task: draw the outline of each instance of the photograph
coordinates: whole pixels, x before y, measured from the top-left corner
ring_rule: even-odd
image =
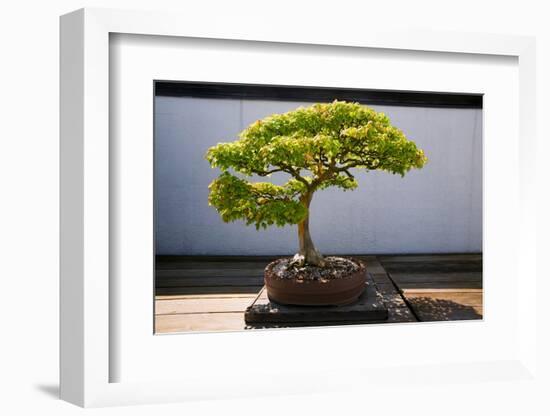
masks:
[[[423,322],[483,320],[483,94],[414,91],[154,80],[154,287],[154,334],[167,334],[373,324],[418,324]]]
[[[223,1],[50,1],[24,0],[3,4],[3,150],[2,254],[4,331],[0,414],[72,416],[91,408],[94,416],[205,415],[317,416],[354,413],[421,415],[549,415],[550,369],[550,309],[545,306],[550,290],[550,204],[546,158],[550,151],[545,115],[550,114],[550,24],[542,4],[467,0],[454,4],[430,0],[377,2]]]

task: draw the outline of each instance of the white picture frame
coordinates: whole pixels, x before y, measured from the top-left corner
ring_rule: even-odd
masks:
[[[441,356],[434,362],[395,362],[423,383],[461,381],[475,383],[485,380],[537,381],[536,374],[536,303],[535,234],[536,228],[534,185],[535,155],[533,151],[535,139],[535,43],[533,38],[503,35],[414,32],[369,28],[332,33],[313,28],[307,31],[291,27],[282,32],[268,25],[261,27],[240,27],[238,33],[230,23],[209,27],[201,21],[174,14],[100,9],[83,9],[61,17],[61,367],[61,398],[81,406],[98,406],[190,400],[200,398],[231,397],[334,390],[367,387],[373,391],[398,376],[396,366],[352,367],[346,363],[339,365],[300,368],[289,380],[287,373],[265,370],[269,383],[257,384],[249,375],[262,373],[262,368],[229,380],[222,372],[213,380],[211,371],[200,374],[200,367],[178,380],[147,376],[141,381],[113,381],[111,368],[120,358],[112,347],[111,312],[117,309],[112,294],[115,290],[109,277],[117,265],[110,252],[110,228],[116,219],[110,217],[110,174],[113,168],[109,145],[109,96],[109,36],[114,33],[259,42],[278,42],[284,50],[284,44],[317,45],[462,54],[501,55],[517,58],[519,71],[518,141],[520,149],[515,179],[520,191],[514,193],[516,238],[511,251],[517,260],[515,274],[522,270],[522,286],[518,288],[514,316],[521,324],[514,328],[515,345],[493,361],[483,358],[466,362],[446,362]],[[321,331],[304,330],[278,331],[280,337],[322,342],[325,337],[343,335],[328,328]],[[268,335],[259,335],[235,343],[262,345],[258,339]],[[414,337],[416,327],[410,326],[399,330]],[[358,336],[360,327],[347,334],[351,339]],[[170,343],[169,336],[162,343]]]

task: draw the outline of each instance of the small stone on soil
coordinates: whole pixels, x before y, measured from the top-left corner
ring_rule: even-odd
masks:
[[[300,267],[293,267],[289,265],[293,258],[278,259],[272,267],[272,271],[275,276],[282,279],[315,280],[324,280],[337,279],[351,277],[352,274],[360,269],[360,265],[353,260],[341,257],[330,256],[324,258],[325,262],[325,267],[319,267],[308,265]]]

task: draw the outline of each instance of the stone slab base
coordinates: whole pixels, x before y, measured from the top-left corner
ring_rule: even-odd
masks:
[[[388,310],[381,297],[371,277],[366,284],[366,289],[357,301],[351,304],[342,306],[299,306],[281,305],[269,300],[265,286],[260,291],[258,295],[252,303],[245,311],[245,323],[253,327],[265,325],[296,326],[327,325],[354,324],[372,322],[385,322],[388,318]]]

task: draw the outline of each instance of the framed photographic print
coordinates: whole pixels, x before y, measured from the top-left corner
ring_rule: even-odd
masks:
[[[155,85],[154,185],[155,205],[155,333],[377,323],[385,323],[477,319],[482,319],[482,94],[455,94],[243,84],[155,81]],[[232,143],[218,143],[220,137],[237,138],[240,130],[244,137]],[[422,169],[429,159],[429,164],[423,172],[408,174],[411,169]],[[224,224],[241,220],[237,225]],[[415,137],[416,143],[404,135]]]
[[[82,406],[143,403],[290,392],[301,393],[367,388],[379,395],[404,369],[422,384],[530,379],[534,364],[535,324],[524,318],[533,312],[536,272],[518,282],[519,272],[530,268],[535,226],[529,197],[534,155],[527,150],[534,137],[529,119],[534,113],[534,40],[510,36],[408,33],[371,29],[327,35],[320,31],[250,32],[245,36],[231,33],[231,26],[210,28],[169,14],[86,9],[61,17],[61,204],[62,208],[61,315],[61,396]]]

